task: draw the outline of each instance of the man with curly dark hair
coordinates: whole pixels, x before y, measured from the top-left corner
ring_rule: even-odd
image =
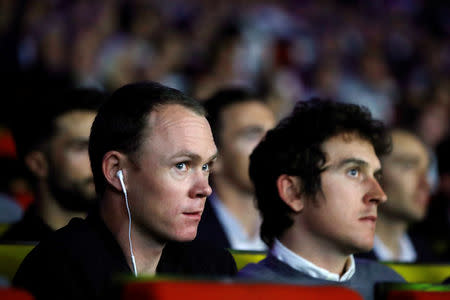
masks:
[[[250,176],[254,184],[258,207],[263,219],[261,235],[270,248],[269,256],[260,263],[246,266],[240,273],[241,277],[306,284],[339,284],[356,290],[367,299],[373,298],[374,283],[381,281],[404,281],[399,275],[387,267],[374,262],[355,260],[352,254],[372,249],[373,245],[378,205],[388,199],[380,185],[381,167],[378,157],[390,151],[390,140],[382,123],[373,119],[367,109],[351,104],[314,99],[307,102],[299,102],[292,113],[271,130],[255,149],[250,158]]]

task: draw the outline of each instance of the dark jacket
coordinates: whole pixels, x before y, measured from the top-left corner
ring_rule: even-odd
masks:
[[[10,226],[6,232],[1,236],[0,240],[3,242],[22,242],[39,241],[49,236],[49,235],[55,231],[47,225],[37,213],[34,205],[28,208],[23,217],[20,221]]]
[[[213,207],[210,202],[210,199],[208,198],[205,204],[205,206],[200,223],[199,224],[197,234],[195,241],[200,243],[211,244],[221,248],[231,248],[231,244],[227,237],[223,227],[219,220]]]
[[[98,214],[89,215],[86,220],[75,218],[65,227],[57,231],[33,249],[20,266],[13,280],[13,285],[24,288],[32,293],[38,299],[93,299],[108,298],[114,291],[116,274],[132,274],[125,257],[119,245]],[[164,249],[159,263],[157,267],[157,274],[165,274],[189,276],[221,276],[234,275],[236,271],[236,266],[232,257],[227,251],[205,247],[188,243],[168,243]]]

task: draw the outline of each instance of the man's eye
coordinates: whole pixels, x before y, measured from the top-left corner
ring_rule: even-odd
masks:
[[[403,162],[402,164],[402,168],[405,170],[410,170],[414,168],[415,168],[416,164],[411,162]]]
[[[357,177],[359,174],[359,170],[356,168],[352,168],[354,169],[351,169],[347,172],[349,176],[350,175],[352,177]]]
[[[202,166],[202,170],[208,172],[210,169],[210,165],[209,164],[205,164]]]
[[[187,170],[187,166],[185,162],[180,162],[182,163],[178,163],[174,166],[179,170],[183,171]]]
[[[260,140],[263,134],[263,131],[261,130],[250,130],[252,131],[248,131],[243,134],[243,137],[248,140]]]
[[[75,142],[68,145],[75,151],[83,151],[88,150],[88,143],[82,142]]]

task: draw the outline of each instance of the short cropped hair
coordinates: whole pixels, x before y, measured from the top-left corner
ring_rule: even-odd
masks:
[[[205,116],[205,111],[202,105],[198,102],[175,89],[167,87],[155,82],[149,81],[129,84],[122,87],[115,91],[107,101],[101,106],[92,126],[89,142],[89,154],[97,196],[102,196],[105,190],[107,183],[102,170],[102,166],[103,156],[109,151],[115,150],[131,156],[137,154],[140,149],[150,113],[159,107],[171,104],[179,104],[202,116]]]
[[[54,137],[57,133],[56,119],[59,117],[70,112],[79,110],[84,111],[91,111],[95,113],[106,98],[106,95],[101,91],[89,88],[73,88],[61,90],[57,89],[41,95],[36,95],[39,101],[30,103],[26,111],[22,110],[18,119],[12,122],[11,129],[16,146],[16,150],[19,158],[23,159],[23,157],[32,151],[40,149]]]
[[[207,112],[207,118],[210,124],[214,139],[217,146],[219,149],[221,146],[221,136],[223,128],[223,117],[222,115],[225,109],[235,104],[253,101],[257,101],[262,103],[266,103],[265,102],[262,97],[255,93],[251,91],[244,88],[236,87],[227,87],[219,90],[204,102],[204,105]]]
[[[321,187],[320,175],[327,159],[321,148],[324,142],[335,136],[345,133],[355,134],[373,144],[377,157],[389,153],[391,146],[391,141],[382,122],[373,119],[368,109],[352,104],[338,103],[328,100],[315,99],[305,102],[298,102],[291,114],[280,121],[274,129],[268,131],[264,139],[259,143],[250,156],[249,174],[255,188],[257,205],[263,219],[261,227],[261,238],[270,246],[275,238],[280,236],[293,222],[290,216],[292,211],[279,196],[276,182],[280,175],[285,174],[299,177],[301,183],[301,192],[305,195],[314,197]]]

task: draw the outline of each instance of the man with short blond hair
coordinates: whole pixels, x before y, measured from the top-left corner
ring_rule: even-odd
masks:
[[[208,182],[210,168],[218,154],[202,105],[177,90],[152,82],[141,82],[127,85],[117,90],[101,107],[93,123],[89,143],[89,153],[96,191],[99,198],[98,209],[89,214],[86,220],[74,219],[65,227],[37,246],[25,259],[14,278],[13,283],[30,291],[38,299],[96,299],[106,297],[113,291],[113,277],[120,274],[148,275],[163,274],[223,276],[235,274],[236,268],[234,261],[228,252],[187,243],[195,238],[206,198],[212,192]]]

